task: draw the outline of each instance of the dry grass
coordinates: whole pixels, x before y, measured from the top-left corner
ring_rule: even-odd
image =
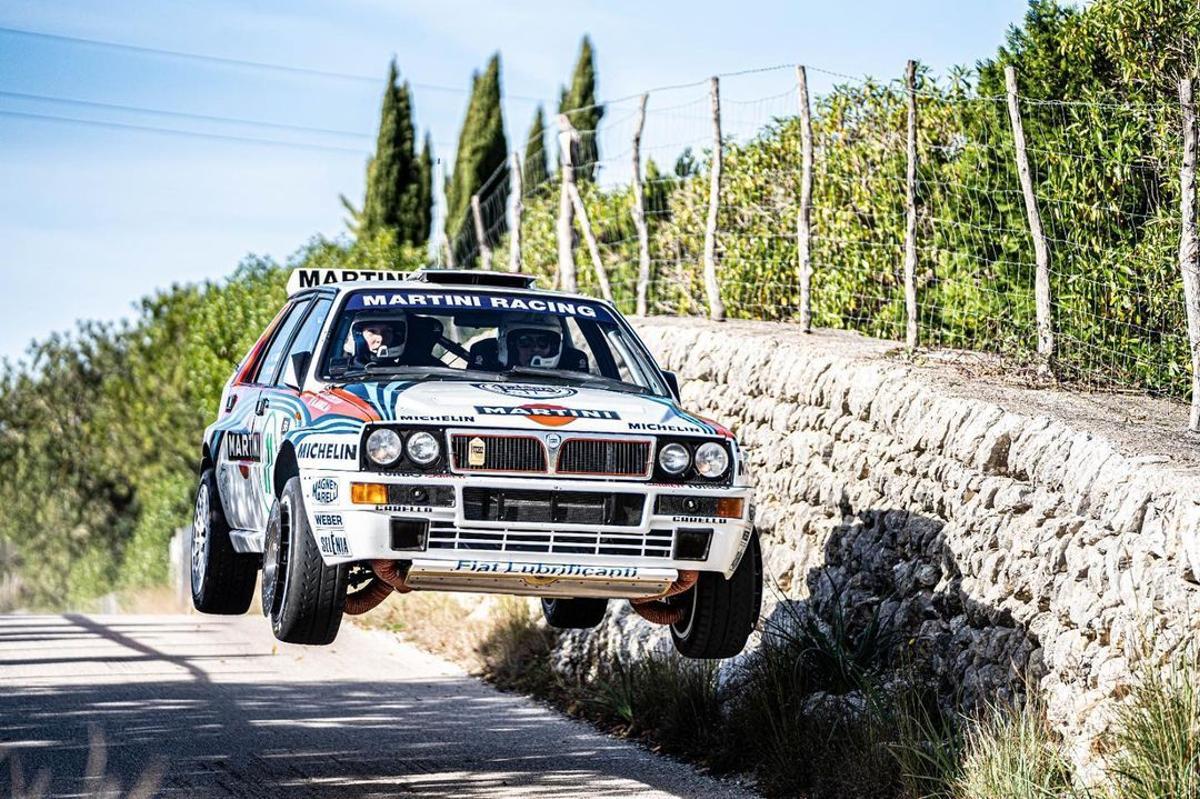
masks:
[[[488,659],[480,650],[483,643],[492,639],[512,615],[502,613],[504,608],[520,604],[529,606],[525,599],[490,595],[418,591],[407,594],[394,594],[377,608],[355,620],[363,626],[393,631],[404,641],[454,662],[473,674],[483,675],[488,668]],[[527,624],[534,618],[530,612],[526,617]],[[508,623],[511,633],[519,629]],[[493,659],[503,652],[492,654]]]

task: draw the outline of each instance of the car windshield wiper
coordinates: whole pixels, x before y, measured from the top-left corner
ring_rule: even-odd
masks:
[[[513,366],[504,374],[514,374],[529,377],[538,377],[567,382],[582,382],[592,384],[600,384],[617,391],[639,394],[648,394],[653,393],[647,388],[608,377],[570,370],[547,369],[531,367]]]
[[[425,366],[368,364],[361,367],[356,367],[335,375],[331,375],[332,382],[344,383],[370,380],[386,376],[391,377],[404,377],[418,382],[434,378],[469,379],[479,379],[479,376],[494,378],[496,373],[477,370],[466,370],[448,366]]]

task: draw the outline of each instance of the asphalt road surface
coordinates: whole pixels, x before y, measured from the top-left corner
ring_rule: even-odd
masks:
[[[738,786],[705,778],[686,766],[607,737],[524,698],[495,691],[446,662],[401,643],[388,633],[361,630],[347,624],[332,647],[308,648],[278,644],[259,617],[0,615],[0,743],[6,751],[0,766],[0,797],[43,776],[50,796],[88,796],[113,786],[125,794],[142,779],[161,774],[155,795],[187,797],[333,797],[448,796],[592,797],[745,796]]]

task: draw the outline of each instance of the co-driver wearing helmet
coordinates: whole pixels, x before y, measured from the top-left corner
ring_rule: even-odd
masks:
[[[559,368],[563,353],[563,338],[561,325],[556,318],[548,316],[511,314],[505,316],[498,329],[498,354],[501,367],[524,366],[552,369]]]

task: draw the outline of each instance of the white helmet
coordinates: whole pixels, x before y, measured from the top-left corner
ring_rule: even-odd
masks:
[[[406,314],[401,311],[357,315],[352,322],[345,348],[348,353],[366,360],[400,357],[404,352],[407,338],[408,328]],[[386,331],[381,346],[374,351],[359,352],[361,348],[359,342],[363,331],[368,328],[376,328],[382,332]]]
[[[559,364],[563,349],[563,333],[561,323],[554,316],[533,314],[504,314],[498,330],[498,356],[501,367],[510,367],[516,364],[520,349],[525,348],[535,348],[539,353],[532,356],[528,365],[543,368],[556,368]],[[523,336],[529,336],[530,340],[525,347],[520,346]]]

